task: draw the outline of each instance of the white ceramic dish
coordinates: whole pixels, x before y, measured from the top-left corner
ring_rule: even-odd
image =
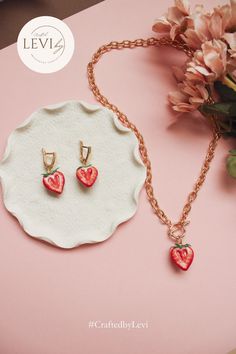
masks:
[[[10,135],[5,153],[0,166],[0,176],[3,188],[4,203],[9,212],[18,219],[25,232],[32,236],[46,241],[62,248],[72,248],[82,244],[100,242],[105,240],[112,235],[118,225],[132,217],[135,213],[137,208],[139,193],[145,181],[146,171],[139,154],[138,142],[133,132],[121,125],[116,116],[109,110],[99,106],[75,101],[69,101],[43,108],[34,113],[19,127]],[[42,147],[47,151],[54,151],[58,154],[56,164],[65,175],[66,182],[63,194],[58,197],[47,192],[42,183],[42,175],[45,171],[41,151]],[[85,145],[90,145],[93,150],[91,163],[99,169],[99,176],[93,187],[87,189],[79,184],[75,176],[76,170],[80,164],[79,157],[79,143],[81,139]]]

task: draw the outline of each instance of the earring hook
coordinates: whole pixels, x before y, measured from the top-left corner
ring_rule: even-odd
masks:
[[[83,143],[84,142],[80,141],[80,160],[83,165],[86,165],[91,154],[91,146],[87,146],[83,145]],[[86,154],[84,157],[84,153],[86,150]]]
[[[52,152],[46,152],[44,148],[42,149],[43,159],[44,165],[47,172],[48,173],[50,173],[55,163],[56,159],[56,153],[54,152],[50,153]]]

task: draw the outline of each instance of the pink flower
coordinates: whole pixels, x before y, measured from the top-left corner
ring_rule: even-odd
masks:
[[[236,50],[236,32],[232,33],[225,33],[223,37],[225,39],[232,50]]]
[[[163,16],[157,20],[153,26],[153,31],[160,33],[169,33],[170,36],[173,41],[177,35],[182,32],[189,26],[191,21],[189,17],[189,9],[188,0],[175,0],[175,6],[169,8],[166,16]]]
[[[236,30],[236,0],[231,0],[230,5],[228,4],[214,8],[212,13],[204,13],[204,9],[203,6],[197,5],[194,10],[194,12],[190,14],[188,0],[175,0],[175,6],[168,9],[167,15],[160,18],[154,23],[153,29],[155,32],[168,34],[173,41],[178,36],[189,46],[194,49],[199,49],[203,42],[215,39],[223,39],[226,32],[231,32]]]
[[[209,67],[207,67],[204,58],[204,54],[202,50],[197,50],[194,54],[193,58],[187,63],[186,74],[186,78],[191,81],[200,82],[207,84],[209,82],[210,82],[214,81],[215,77],[214,73],[211,71]]]
[[[212,41],[209,41],[202,44],[202,48],[203,58],[205,64],[207,68],[209,68],[214,75],[214,80],[219,79],[223,76],[224,76],[226,72],[227,56],[227,45],[223,42],[221,40],[217,40],[213,39]]]
[[[176,67],[173,68],[173,72],[178,82],[178,87],[179,91],[170,93],[169,96],[169,101],[172,105],[173,109],[180,112],[189,112],[195,110],[208,99],[209,93],[206,86],[212,87],[212,83],[216,80],[224,77],[226,72],[227,45],[220,40],[215,40],[211,41],[208,41],[202,44],[202,49],[196,51],[193,58],[186,63],[186,70]]]
[[[196,31],[197,30],[191,29],[193,28],[189,28],[183,33],[185,34],[180,34],[181,39],[191,48],[196,49],[201,47],[202,41]]]
[[[236,30],[236,0],[230,0],[231,8],[231,15],[228,23],[227,26],[226,30],[229,32],[235,32]]]
[[[227,72],[228,72],[234,76],[236,80],[236,50],[229,50],[230,57],[227,63]]]
[[[168,34],[172,40],[176,39],[184,42],[191,48],[195,50],[193,57],[187,60],[184,69],[177,67],[173,67],[173,72],[178,84],[178,91],[169,94],[169,100],[174,110],[181,112],[190,112],[195,110],[207,100],[210,93],[217,101],[219,98],[214,89],[214,81],[219,80],[224,81],[228,74],[235,78],[236,76],[236,0],[230,0],[230,4],[216,7],[210,13],[205,13],[203,5],[197,5],[192,13],[190,12],[188,0],[175,0],[175,6],[169,8],[167,15],[160,18],[153,27],[154,31]]]
[[[185,43],[192,48],[197,49],[201,47],[203,42],[215,39],[220,39],[224,37],[226,28],[230,21],[231,17],[231,9],[229,5],[225,5],[220,7],[215,8],[211,14],[205,14],[202,12],[197,12],[192,14],[191,16],[193,20],[193,25],[191,28],[187,28],[180,36]]]
[[[209,20],[208,27],[212,37],[212,39],[218,39],[222,38],[225,32],[227,26],[231,17],[231,9],[229,5],[223,5],[225,6],[218,7],[214,9],[212,14],[209,16]]]
[[[207,90],[204,86],[203,84],[195,84],[188,81],[182,81],[184,82],[178,84],[179,91],[176,91],[169,94],[168,98],[174,110],[180,112],[189,112],[194,111],[203,103],[208,99],[209,95]]]

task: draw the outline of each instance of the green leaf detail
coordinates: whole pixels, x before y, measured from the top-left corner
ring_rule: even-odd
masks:
[[[177,243],[175,243],[175,248],[182,248],[182,245]]]
[[[233,149],[229,151],[230,155],[235,156],[236,156],[236,149]]]
[[[54,174],[59,168],[58,166],[57,168],[49,173],[41,174],[45,177],[49,177],[47,176]]]
[[[230,155],[227,159],[226,164],[227,170],[230,176],[234,178],[236,178],[236,155]]]
[[[218,93],[220,97],[223,102],[236,101],[236,91],[235,91],[231,88],[224,84],[220,81],[216,81],[214,84],[215,89]],[[231,77],[228,78],[233,81]]]
[[[232,117],[236,116],[236,101],[234,102],[225,102],[221,103],[205,104],[201,105],[201,107],[200,111],[205,114],[207,115],[211,114],[210,115],[214,114],[222,116]]]
[[[236,112],[231,116],[230,106],[234,110],[236,111],[236,102],[232,103],[232,102],[229,103],[218,103],[213,105],[203,104],[200,108],[199,106],[199,110],[203,115],[208,116],[208,115],[213,116],[215,123],[220,134],[227,138],[228,137],[236,137]],[[223,113],[224,109],[228,110],[228,115],[224,115]],[[221,105],[221,111],[218,110],[219,105]]]
[[[236,84],[236,82],[234,78],[231,74],[227,73],[227,75],[226,75],[232,82]]]
[[[180,249],[188,247],[192,247],[191,246],[190,244],[181,244],[175,243],[174,249],[175,248],[179,248]]]
[[[78,167],[77,170],[81,169],[82,168],[87,168],[93,166],[90,164],[88,165],[83,165]]]

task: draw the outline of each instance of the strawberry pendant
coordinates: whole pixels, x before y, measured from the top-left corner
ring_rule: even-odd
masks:
[[[176,243],[175,246],[171,247],[170,252],[170,256],[173,262],[181,269],[185,271],[189,268],[193,260],[194,256],[194,252],[192,248],[191,248],[189,244],[186,244],[184,245]]]
[[[92,187],[96,180],[98,175],[98,171],[97,168],[91,165],[87,165],[89,166],[81,166],[77,169],[76,174],[77,179],[86,187]]]
[[[43,183],[45,187],[46,188],[50,191],[55,193],[60,194],[62,193],[64,188],[65,180],[64,174],[56,169],[56,170],[53,171],[45,174],[43,176]]]

